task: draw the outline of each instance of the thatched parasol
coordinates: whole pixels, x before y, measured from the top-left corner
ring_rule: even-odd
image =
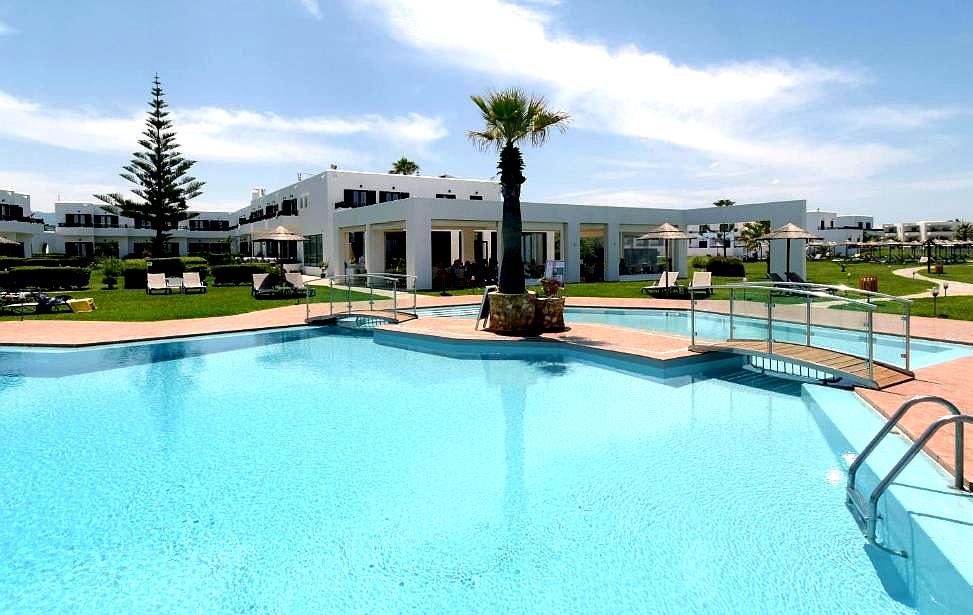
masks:
[[[783,226],[757,238],[761,240],[786,240],[787,244],[786,271],[790,273],[790,243],[792,239],[805,240],[821,240],[822,238],[815,235],[804,229],[792,223],[788,223]]]
[[[665,273],[667,274],[669,270],[670,241],[677,240],[689,240],[693,238],[670,223],[664,223],[655,230],[638,237],[639,240],[664,240],[666,249],[665,254]],[[666,286],[668,286],[668,277],[666,274],[665,278]]]

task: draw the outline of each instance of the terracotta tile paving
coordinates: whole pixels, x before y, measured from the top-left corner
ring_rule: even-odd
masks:
[[[964,414],[973,414],[973,383],[969,380],[973,370],[973,357],[966,357],[915,371],[917,379],[878,391],[856,388],[857,393],[886,417],[894,413],[903,402],[916,395],[938,395],[954,403]],[[909,411],[899,423],[903,432],[913,439],[919,436],[932,421],[947,414],[946,409],[939,405],[920,404]],[[933,438],[925,450],[950,472],[954,472],[953,427],[946,427]],[[973,429],[967,428],[965,437],[964,476],[965,481],[973,480]]]
[[[529,340],[589,347],[626,354],[664,360],[698,355],[688,350],[687,337],[668,335],[591,323],[569,323],[567,331],[544,333],[538,336],[528,338],[510,335],[498,335],[484,330],[474,331],[471,318],[428,318],[409,321],[403,324],[385,326],[395,331],[409,334],[461,340],[505,342],[510,343]]]
[[[304,325],[305,305],[293,305],[230,316],[149,322],[32,320],[0,322],[0,344],[71,346],[188,336]],[[859,395],[888,417],[908,397],[923,394],[940,395],[956,403],[964,412],[973,413],[973,356],[918,370],[915,380],[878,391],[856,389]],[[688,356],[687,338],[596,324],[570,324],[569,331],[543,335],[543,339],[553,342],[589,346],[629,354],[660,359]],[[450,338],[502,340],[512,342],[522,338],[473,331],[469,318],[418,319],[396,327],[402,331],[420,335],[436,335]],[[973,322],[912,317],[912,336],[973,344]],[[565,302],[571,307],[688,309],[687,301],[646,298],[571,298]],[[931,421],[945,413],[939,407],[920,405],[902,420],[902,431],[914,439]],[[926,451],[952,472],[952,436],[948,428],[935,437]],[[416,304],[421,307],[475,304],[481,299],[475,295],[441,297],[418,295]],[[901,321],[894,316],[876,315],[876,330],[900,331]],[[966,480],[973,480],[973,435],[971,431],[966,448]],[[700,306],[717,312],[726,310],[726,301],[701,301]],[[314,304],[312,314],[326,312],[327,304]],[[354,303],[354,309],[367,309],[367,303]]]

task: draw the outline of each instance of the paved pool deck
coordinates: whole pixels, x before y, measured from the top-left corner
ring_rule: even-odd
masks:
[[[87,320],[26,320],[0,322],[0,345],[79,346],[303,326],[307,312],[305,305],[294,305],[229,316],[148,322],[122,322]],[[954,402],[966,413],[973,413],[973,356],[917,370],[915,380],[878,391],[857,389],[858,395],[885,416],[891,415],[903,401],[915,395],[940,395]],[[569,324],[570,329],[559,333],[543,334],[543,340],[659,360],[684,358],[690,355],[687,337],[597,324]],[[395,327],[402,332],[454,340],[483,340],[515,342],[524,338],[473,331],[470,318],[417,319]],[[914,337],[973,344],[973,322],[913,317],[911,326]],[[664,309],[687,309],[687,301],[644,298],[588,298],[567,298],[568,307]],[[919,405],[901,423],[902,432],[914,438],[933,420],[945,413],[939,406]],[[951,429],[945,429],[927,446],[927,452],[951,472],[953,467]],[[477,304],[480,296],[438,296],[418,295],[417,307],[429,307]],[[901,321],[895,316],[876,315],[876,331],[901,332]],[[971,433],[966,444],[966,480],[973,480],[973,437]],[[700,308],[725,312],[725,301],[700,301]],[[312,315],[327,313],[328,304],[312,304]],[[368,309],[368,303],[353,303],[353,309]]]

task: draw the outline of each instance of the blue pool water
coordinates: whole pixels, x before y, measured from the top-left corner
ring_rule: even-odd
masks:
[[[323,612],[552,613],[607,612],[700,613],[913,613],[913,607],[893,599],[867,555],[860,532],[844,508],[845,452],[833,450],[797,384],[736,370],[660,379],[642,371],[612,369],[572,356],[530,350],[504,359],[461,359],[376,344],[371,338],[302,330],[66,352],[0,351],[0,495],[0,612]],[[851,393],[836,391],[854,412],[863,412]]]
[[[690,332],[690,314],[687,310],[635,309],[565,308],[565,319],[568,325],[572,322],[605,324],[689,336]],[[911,341],[911,369],[913,370],[972,355],[973,346],[914,338]],[[861,329],[824,327],[814,326],[812,330],[812,345],[823,347],[860,356],[866,355],[865,334]],[[697,336],[704,339],[716,340],[729,338],[729,319],[725,315],[697,312]],[[875,360],[904,367],[904,362],[900,355],[904,349],[903,338],[897,336],[876,334],[874,348]],[[766,321],[737,317],[735,321],[735,337],[740,338],[767,339]],[[805,326],[797,324],[790,324],[778,321],[774,326],[775,341],[805,343]],[[475,316],[477,306],[456,306],[452,307],[421,310],[419,315],[434,316]]]

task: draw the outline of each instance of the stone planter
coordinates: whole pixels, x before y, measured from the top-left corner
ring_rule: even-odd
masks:
[[[527,333],[535,328],[535,307],[536,295],[532,292],[521,294],[503,294],[494,292],[489,294],[490,320],[489,330],[498,333]]]
[[[565,326],[564,319],[564,313],[565,299],[562,297],[550,297],[546,298],[541,298],[536,300],[535,321],[535,327],[537,327],[542,331],[559,331],[564,330]]]

